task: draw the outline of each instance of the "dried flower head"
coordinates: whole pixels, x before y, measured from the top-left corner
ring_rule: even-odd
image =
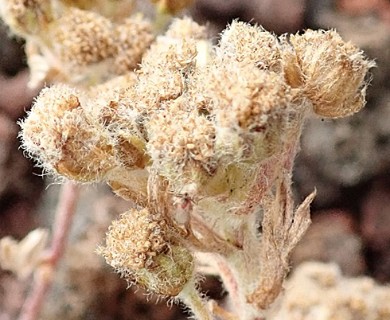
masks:
[[[160,109],[160,105],[167,101],[174,100],[180,97],[186,90],[188,78],[196,64],[195,60],[197,52],[196,41],[161,37],[157,37],[156,41],[144,55],[138,74],[139,76],[138,81],[133,90],[129,91],[128,97],[131,102],[136,104],[138,109],[152,115],[156,110]]]
[[[22,36],[35,35],[45,30],[49,23],[54,19],[52,9],[52,2],[44,0],[5,0],[0,2],[0,15],[8,25],[14,33]]]
[[[246,23],[238,21],[234,21],[228,28],[223,31],[217,51],[217,55],[222,58],[227,60],[231,59],[243,64],[255,65],[259,68],[266,70],[276,71],[280,71],[280,51],[281,49],[277,38],[269,32],[258,26],[252,26]]]
[[[214,171],[214,143],[215,131],[213,123],[205,117],[194,112],[185,112],[177,99],[173,104],[178,105],[167,106],[168,111],[157,113],[150,123],[148,151],[152,158],[155,167],[165,176],[170,180],[174,181],[185,175],[194,178],[191,174],[191,168],[195,167],[206,172]]]
[[[80,92],[65,86],[59,85],[43,89],[36,100],[28,118],[20,124],[23,128],[22,137],[25,149],[32,155],[38,157],[44,168],[51,172],[55,172],[71,179],[79,181],[94,181],[99,180],[111,169],[115,166],[113,142],[110,136],[98,122],[92,125],[82,106],[79,98]]]
[[[116,26],[113,32],[113,36],[115,40],[115,44],[117,48],[114,60],[114,68],[116,74],[124,74],[131,70],[136,69],[141,61],[143,54],[153,41],[154,37],[152,31],[151,23],[139,16],[127,18],[123,23]]]
[[[344,117],[352,114],[360,110],[365,104],[365,91],[367,84],[365,80],[368,70],[376,64],[371,61],[367,60],[364,56],[363,52],[350,43],[344,42],[340,36],[334,31],[318,31],[308,30],[302,35],[295,35],[291,36],[290,41],[295,51],[296,59],[292,59],[289,63],[298,63],[297,67],[289,67],[288,69],[294,72],[300,72],[302,75],[288,75],[292,78],[303,78],[303,89],[306,96],[311,100],[315,113],[322,116],[331,118]]]
[[[293,272],[292,276],[288,281],[289,290],[271,319],[305,319],[310,315],[318,319],[331,320],[359,319],[372,320],[385,320],[390,318],[390,308],[388,302],[390,298],[390,287],[378,284],[368,277],[348,278],[342,275],[338,266],[334,264],[325,264],[317,262],[307,262],[302,264]]]
[[[165,34],[165,37],[173,39],[191,39],[200,40],[207,39],[207,30],[205,26],[200,25],[188,17],[184,17],[179,19],[177,18],[173,20]]]
[[[96,13],[73,8],[71,8],[66,14],[56,21],[51,30],[53,38],[54,51],[59,55],[61,60],[73,66],[83,66],[98,62],[112,56],[115,52],[114,40],[112,36],[113,25],[108,19]]]
[[[99,247],[98,252],[105,258],[107,262],[131,284],[137,284],[155,293],[166,296],[174,296],[178,295],[188,281],[192,278],[193,268],[192,256],[188,250],[175,240],[174,236],[166,220],[162,218],[159,214],[152,214],[146,209],[138,210],[133,209],[121,215],[120,219],[113,222],[106,236],[106,242],[105,247]]]
[[[215,123],[215,148],[219,158],[241,160],[245,159],[257,162],[276,153],[282,145],[281,141],[287,133],[287,122],[291,127],[295,114],[300,114],[305,108],[305,104],[297,92],[293,93],[281,74],[265,69],[263,64],[260,65],[258,59],[237,60],[236,56],[231,56],[232,51],[217,47],[217,55],[212,58],[206,68],[200,68],[196,70],[188,87],[192,97],[200,110],[204,110]],[[254,32],[250,26],[249,33]]]

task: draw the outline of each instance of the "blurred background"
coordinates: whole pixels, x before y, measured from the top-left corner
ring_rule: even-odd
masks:
[[[302,138],[302,147],[296,162],[294,177],[296,198],[299,202],[316,187],[317,195],[312,212],[313,224],[293,254],[291,263],[293,267],[305,260],[336,261],[347,276],[369,275],[381,283],[390,282],[390,8],[390,0],[196,0],[186,13],[202,24],[207,23],[213,39],[218,42],[218,34],[233,18],[256,23],[277,34],[296,33],[308,28],[336,29],[344,38],[364,50],[370,59],[375,59],[377,66],[372,72],[372,81],[368,89],[367,104],[364,110],[353,116],[342,120],[308,119]],[[178,306],[168,308],[165,302],[147,301],[143,291],[126,290],[126,285],[93,251],[102,240],[106,229],[113,217],[126,210],[129,204],[112,195],[105,186],[88,186],[83,188],[68,249],[56,277],[56,282],[46,304],[42,319],[147,319],[152,320],[185,319],[186,315]],[[0,22],[0,237],[11,235],[18,239],[22,238],[31,230],[39,226],[50,228],[57,199],[59,186],[41,173],[19,148],[17,120],[24,117],[39,89],[33,90],[27,88],[28,77],[22,40],[9,37],[9,30]],[[31,282],[17,280],[10,272],[0,271],[0,320],[15,319]],[[224,299],[223,290],[217,277],[207,277],[201,286],[212,299]]]

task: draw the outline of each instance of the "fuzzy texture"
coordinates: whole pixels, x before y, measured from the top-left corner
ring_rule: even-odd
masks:
[[[342,275],[337,265],[308,262],[299,266],[288,281],[286,285],[290,288],[278,309],[269,319],[277,319],[306,320],[315,318],[321,320],[353,320],[357,319],[376,320],[385,320],[390,318],[390,308],[388,302],[390,298],[390,287],[377,284],[371,279],[366,277],[358,278],[347,278]]]
[[[234,60],[243,65],[251,65],[255,64],[258,68],[277,72],[280,71],[281,55],[281,47],[278,40],[274,35],[258,26],[253,26],[243,22],[238,21],[234,21],[230,27],[223,31],[220,41],[217,55],[228,60]]]
[[[306,116],[313,111],[320,115],[334,117],[349,115],[359,110],[364,103],[366,72],[374,64],[366,59],[358,49],[342,40],[335,32],[307,31],[302,35],[293,35],[288,43],[285,37],[279,38],[261,28],[235,21],[222,33],[220,43],[213,46],[204,29],[188,18],[174,20],[164,35],[158,35],[149,47],[151,37],[141,45],[138,38],[121,40],[124,49],[136,52],[135,56],[143,60],[136,70],[87,90],[76,91],[64,86],[55,86],[43,90],[28,117],[22,124],[23,147],[50,171],[77,181],[106,181],[119,196],[137,203],[138,208],[127,212],[112,224],[107,234],[106,244],[98,250],[114,268],[129,281],[164,296],[178,296],[195,310],[200,319],[212,319],[207,307],[197,293],[194,269],[197,259],[191,255],[199,251],[210,255],[207,264],[212,265],[222,277],[240,320],[251,320],[263,317],[283,290],[283,282],[288,271],[288,256],[310,224],[310,205],[316,193],[311,194],[298,206],[294,205],[291,188],[294,159],[299,147],[300,134]],[[127,20],[124,24],[136,23],[129,30],[142,30],[136,34],[148,33],[147,26],[137,20]],[[121,56],[128,62],[127,69],[134,64],[128,56]]]
[[[106,81],[118,75],[125,74],[136,69],[141,61],[143,55],[150,45],[154,38],[151,22],[139,15],[123,18],[124,14],[131,12],[133,5],[131,0],[123,0],[117,1],[113,4],[106,3],[102,0],[91,3],[84,1],[31,1],[7,0],[0,3],[0,14],[9,26],[12,32],[25,38],[27,61],[31,70],[31,77],[30,86],[34,87],[46,82],[54,82],[71,83],[86,87]]]
[[[4,20],[16,34],[24,37],[30,34],[37,34],[46,29],[47,25],[54,19],[53,14],[53,9],[50,1],[40,0],[9,0],[0,2],[0,14]]]
[[[290,41],[295,52],[298,72],[299,76],[288,76],[301,78],[303,83],[303,89],[308,98],[312,101],[314,112],[321,116],[332,118],[342,117],[350,115],[359,111],[365,104],[365,93],[367,84],[365,78],[368,70],[376,65],[374,62],[366,60],[362,52],[352,44],[344,42],[338,34],[334,31],[319,31],[307,30],[303,36],[296,35],[291,37]]]
[[[162,217],[158,214],[151,214],[146,208],[139,211],[135,210],[131,210],[121,215],[120,219],[112,223],[107,234],[105,247],[100,247],[97,252],[104,257],[108,263],[113,267],[131,284],[137,284],[154,293],[166,296],[175,296],[181,292],[185,284],[191,279],[193,271],[193,260],[190,252],[175,241],[173,232]]]
[[[44,168],[51,172],[55,171],[68,178],[80,181],[89,181],[100,180],[114,165],[115,161],[114,157],[113,142],[110,136],[105,132],[103,127],[96,123],[92,126],[89,125],[89,120],[82,107],[76,90],[63,86],[55,86],[41,91],[28,118],[23,123],[24,130],[22,136],[27,150],[33,154],[40,153],[42,157]]]
[[[68,13],[56,21],[56,25],[53,31],[53,41],[55,44],[54,50],[60,57],[61,61],[68,63],[74,66],[84,66],[93,63],[95,63],[112,56],[114,53],[114,40],[112,36],[112,31],[113,27],[111,22],[106,18],[92,12],[71,8]]]
[[[146,20],[138,16],[126,19],[122,24],[115,26],[114,35],[116,50],[116,54],[114,60],[114,70],[115,74],[125,74],[130,70],[136,69],[141,61],[143,55],[154,39],[152,32],[151,24]]]

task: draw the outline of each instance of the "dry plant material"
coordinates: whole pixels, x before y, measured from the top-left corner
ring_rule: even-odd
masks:
[[[299,266],[294,272],[292,276],[287,282],[286,286],[290,288],[287,292],[278,310],[271,317],[271,319],[279,319],[302,320],[307,319],[338,320],[353,320],[357,319],[374,320],[386,320],[390,318],[390,307],[388,303],[390,296],[390,287],[377,284],[373,279],[367,277],[353,278],[348,278],[342,275],[339,267],[335,264],[327,264],[315,262],[306,262]]]
[[[219,43],[213,46],[204,27],[198,25],[189,18],[175,19],[165,33],[154,38],[146,20],[136,17],[118,23],[97,13],[71,8],[60,13],[59,19],[51,20],[57,13],[51,9],[34,30],[39,33],[45,30],[55,41],[49,42],[44,33],[34,34],[36,54],[42,57],[55,56],[57,60],[50,61],[47,70],[60,66],[54,79],[66,80],[69,84],[56,84],[41,91],[26,119],[21,122],[23,146],[29,155],[38,160],[47,172],[79,182],[107,182],[119,196],[134,202],[137,206],[114,221],[98,251],[115,270],[131,284],[139,285],[158,295],[180,299],[189,306],[197,319],[212,319],[214,313],[230,319],[263,319],[283,289],[283,282],[288,270],[288,256],[310,224],[309,208],[316,192],[311,193],[299,206],[294,205],[291,188],[293,164],[305,118],[313,112],[323,117],[337,118],[353,114],[365,105],[366,75],[374,63],[366,59],[359,49],[343,41],[335,31],[307,31],[301,35],[279,38],[259,27],[235,21],[223,32]],[[208,264],[220,273],[233,302],[232,313],[224,311],[198,293],[197,280],[198,252],[208,253]],[[189,1],[157,1],[166,5],[177,5],[172,12]],[[29,31],[22,16],[19,20],[21,33]],[[7,1],[6,12],[12,14],[12,1]],[[47,7],[38,12],[45,14]]]
[[[0,240],[0,265],[2,269],[11,271],[17,275],[20,279],[26,279],[34,270],[40,262],[40,257],[42,254],[47,242],[48,232],[44,229],[35,229],[28,234],[25,238],[20,241],[17,241],[10,237],[5,237]]]

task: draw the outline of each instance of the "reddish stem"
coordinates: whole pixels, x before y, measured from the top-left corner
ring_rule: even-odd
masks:
[[[238,313],[243,309],[242,302],[240,298],[239,285],[235,276],[224,258],[220,256],[216,256],[216,265],[223,284],[225,288],[229,294],[229,299],[233,304],[234,312]]]
[[[47,293],[50,288],[53,281],[53,274],[57,265],[65,250],[66,244],[76,207],[79,193],[79,188],[73,182],[66,182],[61,189],[60,196],[55,219],[52,242],[51,246],[34,275],[34,284],[22,308],[19,318],[19,320],[34,320],[38,319],[41,310]]]

